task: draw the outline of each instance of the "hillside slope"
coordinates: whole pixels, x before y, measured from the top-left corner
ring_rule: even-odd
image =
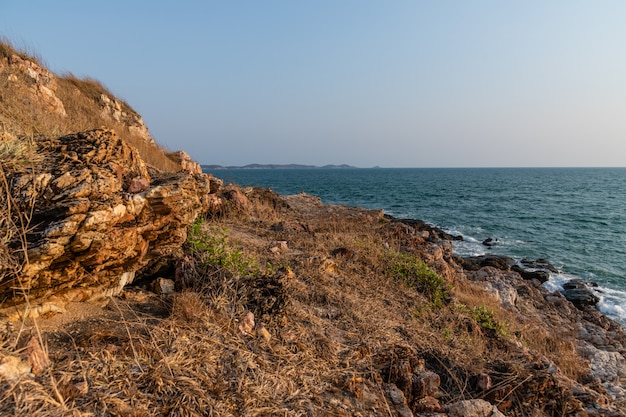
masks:
[[[36,143],[39,139],[56,137],[71,133],[104,127],[114,130],[124,140],[138,149],[145,162],[163,171],[177,171],[181,168],[176,155],[169,155],[154,141],[142,119],[127,103],[116,98],[99,82],[90,78],[80,79],[70,74],[59,76],[51,72],[36,58],[13,48],[9,42],[0,40],[0,135],[9,136]]]

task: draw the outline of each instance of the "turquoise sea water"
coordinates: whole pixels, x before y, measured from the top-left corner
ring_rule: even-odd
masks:
[[[319,197],[326,203],[350,205],[384,210],[394,216],[420,219],[464,237],[464,241],[455,243],[455,251],[462,255],[490,253],[504,254],[517,258],[545,258],[561,270],[562,274],[554,274],[546,285],[556,291],[564,281],[579,277],[599,283],[600,310],[626,325],[626,168],[508,168],[460,169],[345,169],[339,170],[297,169],[220,170],[211,172],[217,177],[239,185],[268,187],[281,194],[294,194],[302,191]],[[489,249],[480,243],[488,237],[499,240],[495,246]]]

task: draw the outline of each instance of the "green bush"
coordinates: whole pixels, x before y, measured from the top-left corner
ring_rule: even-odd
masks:
[[[489,310],[486,306],[482,305],[471,308],[464,304],[455,304],[455,310],[470,317],[475,321],[477,325],[483,329],[492,330],[497,334],[505,338],[509,336],[505,325],[497,321],[494,317],[493,312]]]
[[[402,281],[409,287],[424,294],[434,307],[441,307],[449,302],[450,296],[448,286],[444,279],[441,277],[426,264],[418,258],[411,255],[400,253],[391,253],[386,261],[387,268],[386,273],[391,276]]]
[[[508,334],[504,325],[495,320],[492,312],[487,309],[484,305],[479,306],[475,306],[471,311],[471,316],[481,328],[486,329],[492,330],[504,337],[508,337]]]
[[[245,276],[251,276],[259,273],[259,267],[257,261],[253,258],[249,258],[239,249],[230,243],[226,229],[211,228],[207,230],[204,226],[204,219],[198,218],[191,227],[189,232],[187,241],[189,249],[196,258],[199,259],[203,267],[219,267],[227,270],[234,275]]]

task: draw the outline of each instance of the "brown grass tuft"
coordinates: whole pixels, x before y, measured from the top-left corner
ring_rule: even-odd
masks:
[[[9,39],[5,37],[0,37],[0,59],[8,59],[15,55],[21,58],[35,63],[38,65],[43,66],[41,57],[26,52],[19,48],[15,47]]]

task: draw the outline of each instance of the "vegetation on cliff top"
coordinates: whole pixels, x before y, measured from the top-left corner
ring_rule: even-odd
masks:
[[[79,78],[69,73],[58,76],[47,70],[41,60],[13,47],[9,41],[0,39],[0,136],[0,149],[7,147],[8,138],[21,141],[25,145],[13,146],[13,150],[24,149],[31,149],[27,156],[19,157],[24,160],[37,152],[37,142],[43,139],[106,126],[114,131],[128,143],[137,148],[145,162],[163,171],[178,171],[181,167],[160,147],[149,136],[140,116],[123,100],[119,100],[105,87],[99,81],[88,78]],[[2,161],[6,154],[0,154]]]

